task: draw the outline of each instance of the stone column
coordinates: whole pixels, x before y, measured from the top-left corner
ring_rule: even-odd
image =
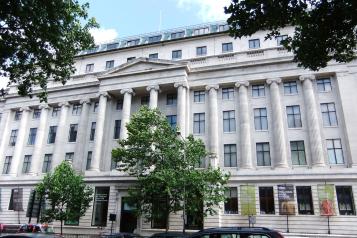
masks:
[[[102,153],[103,141],[105,126],[105,121],[107,105],[107,101],[109,97],[109,95],[107,92],[103,92],[99,94],[99,101],[97,117],[96,126],[95,147],[94,146],[93,158],[91,162],[90,170],[93,171],[100,171],[100,164]]]
[[[65,145],[67,141],[68,130],[67,123],[68,113],[70,105],[68,102],[63,102],[58,104],[61,108],[59,123],[57,127],[55,142],[55,146],[54,150],[53,157],[52,169],[59,165],[61,162],[65,157],[65,151],[63,150]]]
[[[120,93],[124,95],[123,106],[121,123],[121,126],[120,139],[126,139],[128,135],[127,136],[127,131],[126,124],[129,122],[130,118],[131,108],[132,96],[135,95],[133,89],[122,89]],[[151,101],[151,98],[150,99]]]
[[[8,142],[9,144],[9,136],[11,128],[10,125],[14,114],[12,110],[2,111],[2,118],[0,124],[1,133],[0,152],[0,168],[1,168],[0,172],[2,172],[5,159],[5,149]]]
[[[219,138],[218,127],[218,105],[217,98],[218,100],[217,92],[219,88],[219,85],[208,85],[207,84],[206,89],[208,91],[209,99],[209,113],[208,117],[209,123],[209,145],[211,156],[211,160],[210,162],[212,167],[217,168],[219,164],[218,163],[219,153],[218,136]]]
[[[184,139],[186,136],[186,94],[187,84],[184,82],[179,82],[174,84],[174,87],[177,88],[177,117],[178,127],[181,134]]]
[[[239,137],[240,135],[240,141],[241,163],[241,169],[251,169],[252,167],[251,141],[250,124],[249,108],[248,101],[248,91],[249,81],[240,81],[235,84],[236,87],[238,87],[239,93],[238,92],[239,98],[238,114],[240,117],[240,122],[239,126],[240,130]]]
[[[145,89],[150,92],[150,98],[149,107],[150,109],[154,109],[157,108],[158,104],[158,100],[159,86],[157,85],[151,85],[153,86],[149,86]]]
[[[322,138],[321,136],[319,120],[318,113],[319,113],[316,105],[316,101],[313,88],[313,83],[311,82],[315,80],[315,75],[301,75],[299,78],[302,83],[303,87],[303,92],[306,111],[307,124],[309,135],[309,143],[311,148],[312,164],[314,166],[325,166],[325,162],[324,158]]]
[[[22,168],[21,162],[23,158],[23,150],[25,143],[26,139],[28,139],[28,128],[29,117],[31,109],[28,107],[24,107],[20,109],[22,111],[22,115],[16,143],[14,150],[14,151],[10,172],[11,175],[16,176],[18,173]]]
[[[41,174],[42,170],[43,160],[44,156],[42,152],[43,152],[43,146],[45,138],[45,133],[48,122],[48,120],[49,106],[46,104],[42,104],[38,107],[41,109],[41,113],[39,125],[37,132],[36,139],[33,152],[32,161],[30,170],[30,174],[34,175],[35,176],[39,174]]]
[[[272,127],[273,137],[273,145],[275,153],[273,158],[274,158],[272,165],[277,168],[284,168],[288,167],[286,147],[285,131],[284,126],[283,113],[280,94],[279,85],[282,81],[281,78],[275,78],[271,79],[267,79],[267,84],[270,85],[270,98],[272,114],[272,120],[273,129]]]
[[[79,124],[77,140],[77,144],[80,145],[76,147],[75,156],[73,164],[74,169],[77,171],[82,171],[83,167],[83,162],[86,161],[86,154],[84,149],[87,141],[86,140],[86,136],[89,130],[88,122],[88,118],[91,102],[90,104],[90,99],[82,99],[79,104],[82,104],[82,109]]]

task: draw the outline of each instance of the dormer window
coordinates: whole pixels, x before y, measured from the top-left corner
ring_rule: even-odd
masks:
[[[203,28],[195,29],[194,31],[194,35],[198,35],[207,34],[209,33],[209,28],[207,27]]]
[[[107,44],[107,50],[110,50],[118,48],[119,44],[120,43],[110,43],[112,44]]]
[[[149,37],[148,42],[150,43],[159,42],[160,41],[162,36],[160,35],[156,35],[158,36],[153,36]]]
[[[129,40],[126,42],[126,46],[130,47],[131,46],[135,46],[139,44],[140,39],[132,39],[134,40]]]
[[[186,32],[183,31],[179,32],[171,33],[171,39],[174,39],[183,38],[185,33]]]

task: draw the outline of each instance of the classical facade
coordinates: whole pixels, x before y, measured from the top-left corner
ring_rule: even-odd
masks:
[[[271,227],[286,232],[288,223],[290,232],[299,233],[331,233],[357,235],[356,199],[357,195],[357,92],[357,65],[355,61],[348,64],[331,63],[317,73],[299,68],[292,61],[292,54],[280,47],[280,40],[292,33],[292,29],[284,29],[277,39],[264,41],[265,32],[259,32],[250,38],[234,39],[227,35],[227,27],[223,22],[171,30],[121,39],[81,53],[76,59],[76,72],[66,86],[50,81],[48,91],[48,103],[43,104],[36,98],[19,97],[16,92],[16,85],[10,86],[9,93],[0,103],[1,116],[0,129],[0,223],[27,223],[32,188],[49,171],[65,159],[72,162],[74,168],[84,174],[86,182],[95,188],[95,198],[85,216],[78,221],[66,221],[65,231],[69,233],[97,233],[110,227],[109,214],[117,214],[114,229],[124,231],[136,229],[138,233],[149,234],[161,230],[163,221],[157,220],[150,222],[135,217],[126,202],[127,189],[133,182],[132,178],[116,170],[116,164],[111,161],[111,150],[117,146],[117,141],[127,136],[125,125],[141,105],[158,108],[164,113],[172,126],[178,126],[183,136],[191,134],[202,139],[213,156],[202,160],[201,167],[212,166],[219,167],[231,173],[227,201],[219,210],[217,215],[199,219],[192,214],[188,214],[187,230],[196,230],[202,227],[229,226],[248,226],[248,217],[257,226]],[[170,230],[181,230],[183,225],[180,213],[170,215]]]

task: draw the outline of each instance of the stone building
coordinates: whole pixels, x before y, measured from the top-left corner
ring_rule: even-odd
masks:
[[[65,86],[50,80],[48,91],[48,104],[41,104],[37,98],[18,97],[15,85],[9,87],[9,93],[0,103],[1,118],[0,127],[0,223],[27,223],[26,213],[32,188],[44,175],[63,160],[71,161],[74,168],[84,174],[86,182],[95,188],[95,199],[84,217],[77,221],[67,221],[65,231],[69,233],[96,233],[110,226],[109,213],[118,214],[114,229],[123,231],[134,228],[143,235],[162,230],[162,221],[147,222],[134,216],[125,199],[128,187],[134,180],[123,173],[115,170],[116,165],[111,160],[111,151],[117,144],[117,140],[127,136],[125,125],[140,106],[146,104],[153,108],[157,107],[166,115],[171,125],[179,127],[183,137],[192,134],[204,141],[208,149],[214,156],[203,161],[200,166],[205,167],[210,163],[231,173],[227,201],[215,216],[204,218],[201,224],[189,213],[187,230],[196,230],[202,227],[229,226],[248,226],[248,215],[254,216],[255,226],[264,226],[286,231],[288,218],[290,232],[303,233],[328,233],[328,223],[332,234],[357,234],[356,200],[357,194],[357,92],[357,61],[346,64],[332,62],[325,68],[317,72],[313,72],[299,68],[292,61],[292,54],[281,48],[280,41],[292,33],[292,28],[283,29],[281,36],[273,40],[264,40],[265,32],[259,32],[249,38],[235,39],[228,36],[226,23],[218,22],[124,38],[81,53],[76,59],[76,72]],[[171,214],[170,219],[170,230],[181,230],[183,225],[181,214]]]

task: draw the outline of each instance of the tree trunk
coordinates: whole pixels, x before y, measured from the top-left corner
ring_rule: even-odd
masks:
[[[60,229],[60,235],[63,235],[63,220],[59,221],[61,222]]]

